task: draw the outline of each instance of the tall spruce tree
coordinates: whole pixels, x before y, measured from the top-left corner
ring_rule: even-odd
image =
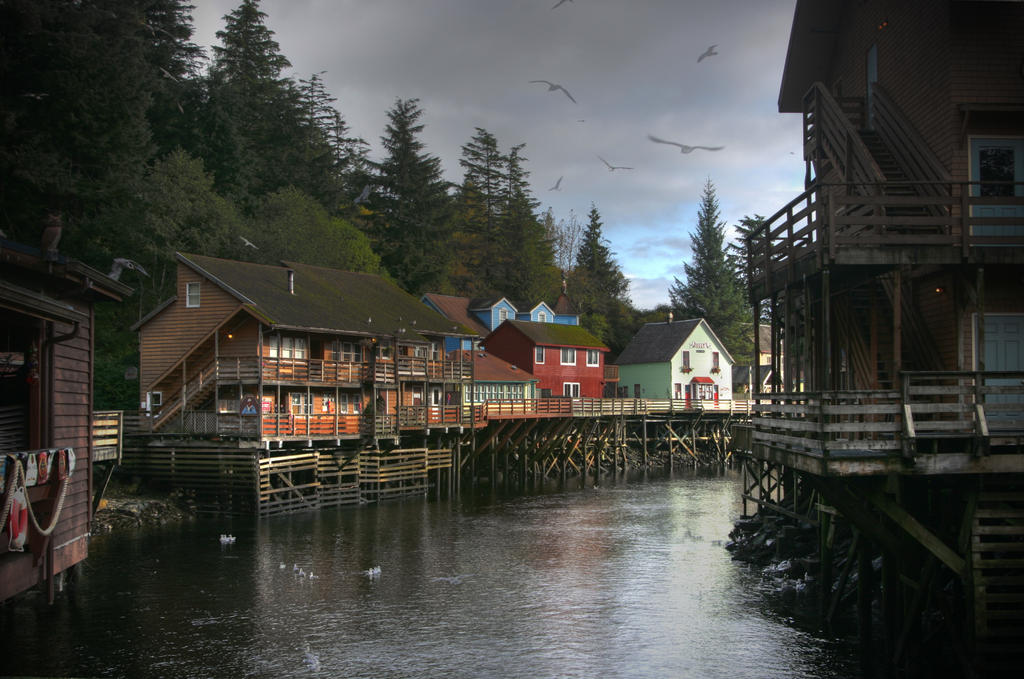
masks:
[[[371,239],[384,267],[400,286],[414,294],[441,289],[447,277],[451,202],[439,159],[427,153],[420,137],[425,126],[420,121],[424,113],[417,99],[398,99],[388,113],[388,123],[381,141],[386,154],[383,160],[375,165],[376,173],[370,185],[374,190],[368,198]]]
[[[555,290],[558,282],[558,273],[553,263],[553,250],[544,228],[536,213],[539,202],[533,198],[528,182],[529,173],[524,165],[527,159],[521,153],[526,144],[519,144],[512,147],[506,157],[506,169],[504,203],[499,219],[499,238],[497,244],[501,246],[495,254],[496,267],[494,281],[497,290],[523,303],[532,305]]]
[[[454,229],[455,247],[460,254],[452,269],[450,281],[455,292],[472,296],[493,293],[510,294],[500,290],[501,282],[496,280],[492,274],[500,267],[503,255],[499,227],[499,220],[505,205],[507,157],[501,153],[495,136],[483,128],[477,127],[471,140],[462,146],[460,164],[465,171],[458,196]]]
[[[752,351],[750,340],[750,319],[742,288],[741,272],[736,270],[735,261],[727,252],[725,224],[719,218],[719,207],[713,183],[708,179],[705,185],[697,215],[697,230],[691,234],[693,263],[684,263],[685,282],[676,277],[669,291],[670,302],[678,318],[704,318],[739,363],[750,358]]]
[[[573,270],[569,277],[571,298],[583,316],[583,324],[595,334],[607,343],[614,353],[621,350],[635,331],[632,325],[628,294],[629,283],[615,259],[603,235],[603,224],[597,206],[592,203],[588,216],[588,222],[581,236]]]
[[[213,47],[214,59],[209,73],[205,128],[208,150],[203,155],[207,168],[213,171],[219,190],[232,197],[248,211],[254,210],[261,197],[292,183],[313,196],[317,187],[309,185],[303,157],[309,135],[300,93],[294,82],[282,72],[292,64],[281,52],[271,30],[265,24],[266,14],[260,10],[258,0],[243,0],[239,6],[225,17],[225,28],[216,34],[222,43]]]

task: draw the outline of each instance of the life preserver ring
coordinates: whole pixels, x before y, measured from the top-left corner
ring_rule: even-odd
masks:
[[[8,551],[23,552],[28,530],[28,511],[27,502],[23,486],[19,486],[12,491],[13,498],[5,528],[9,536]]]

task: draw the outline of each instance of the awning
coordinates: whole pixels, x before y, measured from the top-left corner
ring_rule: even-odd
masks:
[[[704,376],[697,376],[691,379],[691,383],[714,384],[714,382],[711,378]]]

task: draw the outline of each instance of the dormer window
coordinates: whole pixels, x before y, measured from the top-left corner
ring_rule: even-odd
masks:
[[[186,284],[186,308],[200,308],[200,282],[190,282]]]
[[[547,316],[545,312],[541,310],[538,314],[538,322],[542,323],[547,322]]]
[[[505,308],[500,308],[498,311],[498,316],[499,324],[507,320],[509,316],[509,311]]]

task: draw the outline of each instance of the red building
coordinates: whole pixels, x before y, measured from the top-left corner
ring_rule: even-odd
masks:
[[[485,338],[484,344],[488,352],[533,374],[539,381],[540,396],[565,396],[601,398],[605,382],[604,368],[606,355],[609,350],[602,342],[580,326],[507,320]]]

